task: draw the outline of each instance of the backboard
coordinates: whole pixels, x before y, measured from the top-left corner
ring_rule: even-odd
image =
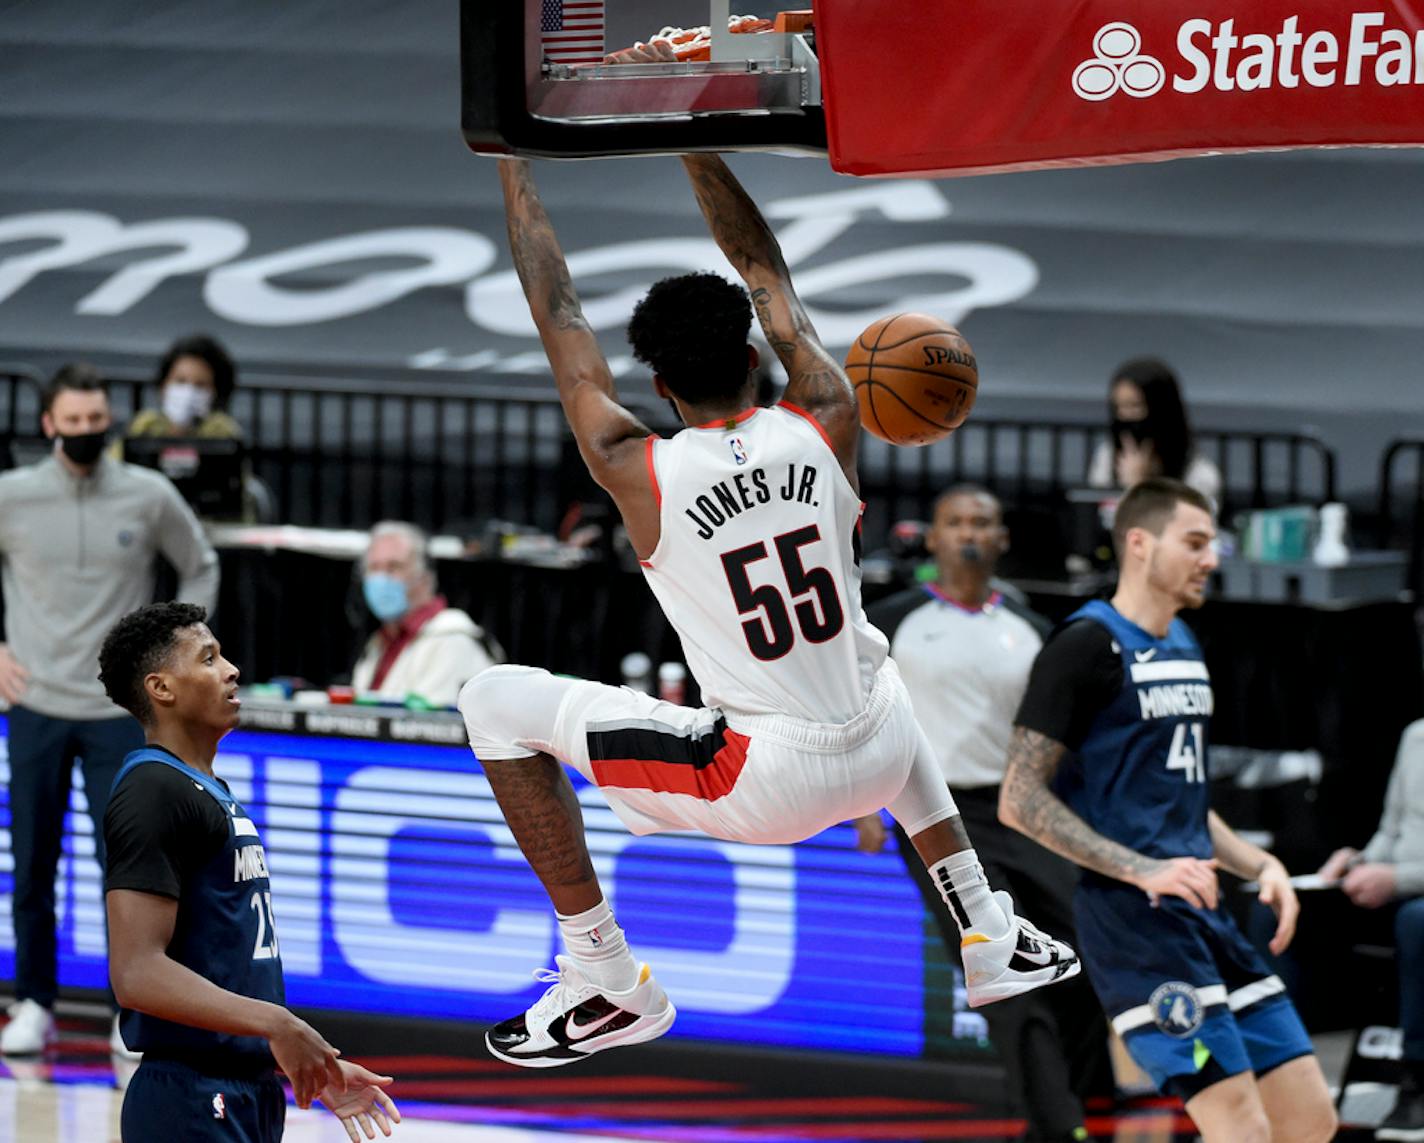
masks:
[[[1144,161],[1227,152],[1303,147],[1424,145],[1424,0],[1393,0],[1386,12],[1370,0],[1078,0],[1070,5],[1011,4],[990,0],[921,4],[899,0],[817,0],[813,12],[756,11],[756,28],[732,32],[727,0],[462,0],[464,136],[476,151],[565,157],[715,150],[785,150],[827,154],[834,170],[854,175],[926,177]],[[685,62],[606,66],[601,54],[655,37],[664,23],[706,21],[707,53]]]
[[[808,13],[772,11],[741,26],[759,30],[733,32],[729,0],[462,0],[462,130],[469,147],[482,153],[571,158],[701,150],[771,150],[825,154],[819,66]],[[650,39],[676,20],[707,29],[678,63],[603,65],[603,54]]]

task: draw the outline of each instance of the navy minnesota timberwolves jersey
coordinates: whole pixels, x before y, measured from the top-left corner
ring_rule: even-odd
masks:
[[[286,1003],[278,940],[273,920],[270,884],[264,850],[254,822],[222,784],[211,777],[181,763],[165,750],[146,748],[130,753],[114,782],[116,791],[133,769],[148,764],[166,765],[180,772],[217,802],[228,822],[228,841],[211,861],[187,875],[182,883],[174,935],[166,953],[173,959],[225,990],[255,999],[281,1004]],[[155,1058],[176,1059],[200,1068],[227,1065],[243,1069],[271,1067],[274,1062],[265,1038],[237,1036],[191,1027],[126,1009],[121,1016],[126,1044]]]
[[[1194,635],[1180,619],[1173,619],[1165,637],[1159,639],[1122,616],[1107,601],[1093,600],[1074,613],[1068,620],[1090,619],[1106,628],[1122,661],[1122,687],[1090,725],[1077,753],[1060,768],[1057,792],[1071,808],[1099,833],[1147,856],[1163,859],[1186,856],[1208,859],[1213,853],[1208,824],[1209,798],[1208,729],[1214,697],[1206,667]]]

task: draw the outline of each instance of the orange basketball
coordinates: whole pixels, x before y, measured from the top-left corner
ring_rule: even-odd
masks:
[[[924,314],[900,313],[876,321],[857,338],[846,357],[845,368],[858,399],[862,424],[872,434],[896,445],[926,445],[945,438],[966,419],[976,399],[978,380],[977,364],[971,346],[951,324]]]

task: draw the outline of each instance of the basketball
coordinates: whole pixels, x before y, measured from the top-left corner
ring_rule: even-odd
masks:
[[[895,445],[926,445],[945,438],[967,418],[977,395],[978,376],[976,360],[969,344],[951,324],[925,314],[901,313],[879,319],[862,332],[847,353],[845,368],[859,402],[862,425],[872,434]]]

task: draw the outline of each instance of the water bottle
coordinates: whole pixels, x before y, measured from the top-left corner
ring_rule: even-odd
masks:
[[[620,666],[624,686],[643,693],[652,693],[652,662],[649,656],[642,652],[631,652],[623,657]]]
[[[658,667],[658,697],[664,701],[680,705],[685,702],[686,692],[686,668],[681,662],[665,662]]]

